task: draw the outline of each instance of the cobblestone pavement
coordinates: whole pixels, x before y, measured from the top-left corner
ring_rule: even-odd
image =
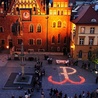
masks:
[[[52,88],[57,88],[58,90],[63,92],[63,96],[64,96],[65,92],[68,96],[73,98],[74,94],[76,93],[78,95],[84,91],[86,92],[89,91],[91,92],[97,89],[98,88],[98,84],[95,84],[95,81],[96,75],[87,70],[85,70],[78,66],[66,66],[62,64],[56,64],[55,61],[57,59],[65,59],[65,56],[59,55],[48,55],[53,58],[53,62],[52,64],[48,64],[47,60],[44,60],[44,55],[39,55],[41,54],[37,55],[42,63],[43,61],[43,68],[45,69],[46,73],[44,77],[42,77],[42,87],[45,93],[45,98],[50,98],[49,93],[50,92],[49,89]],[[24,95],[25,90],[21,89],[23,90],[14,89],[16,90],[10,89],[3,89],[11,73],[16,72],[21,72],[21,68],[20,66],[21,62],[20,61],[8,60],[7,61],[8,55],[6,54],[1,54],[0,57],[0,98],[11,98],[12,95],[15,95],[15,98],[19,98],[20,95],[24,96]],[[67,76],[66,74],[65,76],[71,80],[73,80],[75,82],[80,81],[79,75],[80,76],[82,76],[85,80],[85,82],[81,84],[73,84],[72,82],[68,82],[61,84],[54,84],[48,81],[48,77],[51,76],[52,76],[54,81],[59,82],[63,81],[65,79],[64,74],[60,74],[63,73],[63,69],[62,68],[64,68],[65,68]],[[25,66],[25,73],[33,73],[34,71],[34,65],[37,63],[34,61],[26,61],[23,63],[27,64]],[[35,89],[32,98],[40,98],[41,94],[40,95],[40,90],[38,93]],[[71,68],[75,69],[76,71],[76,73],[70,74],[73,70]],[[81,64],[80,62],[79,64]],[[63,67],[61,68],[59,67]]]

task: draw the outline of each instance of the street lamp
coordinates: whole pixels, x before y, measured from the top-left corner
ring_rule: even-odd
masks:
[[[8,45],[6,46],[8,53],[8,61],[10,59],[9,55],[10,53],[9,46]]]
[[[73,51],[75,47],[74,43],[72,46],[71,44],[71,53],[73,59]]]
[[[49,16],[46,17],[47,22],[47,26],[46,35],[46,50],[48,53],[48,20]]]
[[[24,63],[24,52],[23,45],[23,41],[21,44],[21,55],[20,53],[21,59],[21,65],[22,73],[22,77],[24,77],[24,66],[23,61]]]

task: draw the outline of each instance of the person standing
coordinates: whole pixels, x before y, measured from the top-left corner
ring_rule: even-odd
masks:
[[[80,93],[79,98],[82,98],[82,95]]]
[[[64,98],[67,98],[67,94],[66,95],[65,93]]]
[[[41,98],[45,98],[45,95],[43,89],[41,91]]]
[[[74,96],[74,98],[78,98],[76,93]]]
[[[98,75],[96,78],[96,85],[98,82]]]
[[[83,90],[82,97],[85,98],[85,92]]]

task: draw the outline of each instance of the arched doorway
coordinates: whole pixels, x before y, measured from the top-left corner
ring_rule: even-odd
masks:
[[[80,50],[78,56],[78,58],[82,58],[82,50]]]
[[[8,35],[7,40],[7,44],[9,47],[10,50],[13,46],[13,42],[12,39],[10,35]]]

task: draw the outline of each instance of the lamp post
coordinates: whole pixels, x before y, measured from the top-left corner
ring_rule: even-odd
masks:
[[[22,77],[24,77],[24,63],[23,65],[24,59],[24,52],[23,45],[23,41],[21,44],[21,65],[22,73]]]
[[[9,59],[9,50],[10,52],[9,47],[8,45],[6,46],[8,53],[8,61]]]
[[[73,43],[71,46],[71,53],[73,59],[73,50],[75,49],[75,45]]]
[[[48,53],[48,20],[49,16],[46,17],[47,22],[47,26],[46,33],[46,50]]]

